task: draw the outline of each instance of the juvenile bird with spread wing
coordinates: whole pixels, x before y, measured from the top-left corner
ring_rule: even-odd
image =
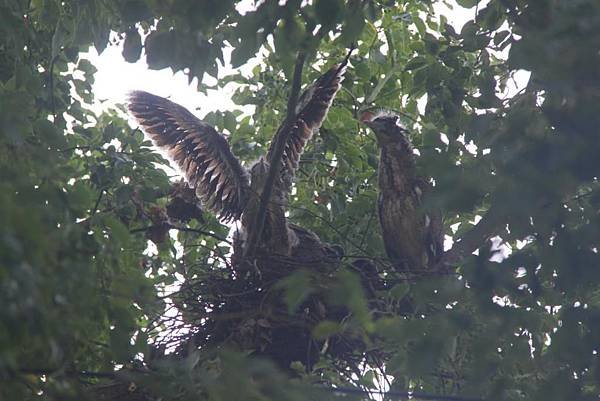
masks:
[[[164,98],[140,90],[130,93],[128,109],[159,148],[164,149],[183,172],[190,186],[194,187],[197,195],[208,209],[214,212],[225,222],[241,219],[243,236],[247,237],[255,220],[261,193],[271,164],[274,144],[278,142],[275,137],[266,155],[261,158],[247,171],[231,151],[226,138],[211,126],[197,118],[185,108]],[[303,94],[291,124],[277,131],[276,136],[283,135],[287,137],[279,173],[270,197],[264,226],[260,238],[260,246],[266,247],[275,254],[289,255],[297,240],[295,233],[289,227],[285,214],[288,193],[304,147],[323,122],[343,79],[349,55],[342,62],[334,66],[316,80]]]

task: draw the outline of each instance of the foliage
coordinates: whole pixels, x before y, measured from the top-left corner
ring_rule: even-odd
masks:
[[[387,374],[393,390],[480,397],[491,400],[592,400],[600,393],[600,291],[600,216],[599,176],[600,77],[600,3],[592,0],[524,0],[456,1],[474,16],[458,33],[427,1],[340,0],[262,1],[246,12],[234,0],[176,1],[132,0],[107,1],[1,0],[0,7],[0,312],[0,399],[76,399],[108,378],[127,385],[134,381],[161,396],[200,399],[298,399],[335,397],[333,392],[314,393],[330,384],[370,389]],[[236,74],[220,79],[217,89],[233,81],[237,86],[234,102],[256,107],[251,117],[233,109],[208,116],[211,123],[231,133],[230,142],[235,153],[248,162],[263,152],[283,117],[297,50],[309,54],[302,82],[308,83],[345,55],[351,42],[357,44],[345,82],[323,126],[304,154],[290,206],[290,220],[317,233],[325,241],[344,247],[346,268],[328,279],[300,270],[276,284],[292,314],[314,293],[324,294],[327,303],[351,311],[342,324],[324,319],[313,333],[320,342],[339,335],[360,340],[365,348],[355,349],[356,365],[340,369],[339,361],[325,355],[313,367],[294,362],[286,372],[290,380],[271,364],[250,357],[253,348],[190,350],[182,360],[162,355],[179,328],[201,324],[197,314],[189,314],[177,295],[165,296],[173,287],[222,274],[228,229],[208,214],[183,216],[173,223],[177,202],[190,205],[156,163],[165,164],[139,131],[128,126],[121,109],[95,116],[91,111],[94,66],[78,54],[92,45],[99,51],[123,41],[123,58],[134,63],[144,51],[149,68],[183,70],[191,77],[217,76],[229,48],[233,67],[239,67],[261,54],[250,76]],[[445,211],[447,233],[459,244],[475,244],[457,263],[456,274],[405,281],[386,265],[377,224],[377,149],[373,136],[356,121],[359,111],[373,105],[402,111],[419,154],[418,169],[435,180],[436,204]],[[363,273],[349,268],[355,257],[376,259],[379,277],[389,284],[383,289],[361,288]],[[528,85],[512,96],[505,96],[516,71],[531,71]],[[494,234],[511,253],[503,259],[487,239]],[[388,313],[409,302],[410,313]],[[363,366],[368,350],[380,351]],[[478,215],[484,217],[474,230],[471,222]],[[173,319],[174,302],[182,313]]]

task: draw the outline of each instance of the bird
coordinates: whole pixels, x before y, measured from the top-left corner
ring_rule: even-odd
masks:
[[[260,245],[277,254],[289,255],[296,241],[294,230],[290,230],[285,214],[288,195],[305,146],[322,124],[343,80],[350,55],[350,51],[345,59],[328,70],[302,93],[293,117],[278,129],[266,154],[261,156],[249,169],[244,168],[241,162],[232,152],[225,136],[207,123],[201,120],[185,108],[165,98],[142,91],[130,91],[127,106],[129,111],[157,147],[164,150],[182,171],[189,185],[194,188],[204,207],[217,215],[224,223],[241,220],[241,241],[248,237],[257,213],[261,195],[273,158],[274,148],[279,136],[285,135],[284,150],[267,209],[264,227],[260,234]]]
[[[360,116],[360,121],[373,131],[380,149],[378,172],[378,214],[386,253],[393,265],[405,271],[417,272],[426,270],[437,262],[443,253],[443,224],[441,211],[424,207],[424,199],[432,194],[432,186],[428,179],[417,174],[416,159],[407,129],[401,124],[398,114],[385,110],[365,111]]]

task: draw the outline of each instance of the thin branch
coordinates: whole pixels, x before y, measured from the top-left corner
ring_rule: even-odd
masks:
[[[303,51],[299,51],[297,57],[293,76],[291,92],[288,101],[286,118],[275,137],[277,142],[274,145],[274,150],[264,188],[261,194],[260,201],[254,224],[250,234],[245,252],[245,257],[251,257],[255,250],[264,227],[267,207],[272,192],[276,177],[280,172],[280,166],[286,143],[291,132],[290,126],[293,121],[300,91],[303,67],[306,59],[306,55]]]
[[[364,242],[369,231],[370,231],[370,227],[375,214],[375,208],[372,208],[366,228],[363,233],[361,240],[359,249],[362,249],[362,247],[364,244]]]
[[[339,236],[340,239],[345,241],[350,244],[356,248],[360,251],[365,253],[365,255],[369,253],[361,246],[361,245],[349,239],[348,236],[343,233],[335,226],[334,226],[332,222],[309,209],[305,207],[299,206],[290,205],[289,208],[294,209],[300,210],[309,214],[313,217],[317,218],[326,224],[328,227],[330,229]]]
[[[63,153],[76,150],[87,151],[95,151],[107,154],[108,150],[102,147],[94,147],[87,145],[83,145],[85,146],[74,146],[66,148],[60,149],[55,149],[59,152]],[[111,153],[118,154],[119,154],[131,156],[137,155],[137,153],[135,152],[127,152],[123,150],[115,150]],[[122,147],[125,148],[126,144]]]
[[[97,212],[99,207],[99,205],[105,192],[105,189],[101,189],[100,193],[90,214],[90,218],[94,216]]]
[[[305,52],[299,51],[296,62],[294,71],[291,91],[287,106],[287,114],[286,118],[288,125],[295,117],[297,104],[300,93],[303,69],[306,58]],[[281,147],[281,155],[283,152],[283,147]],[[284,143],[287,141],[281,141]]]
[[[184,244],[184,249],[197,247],[195,248],[202,248],[215,253],[218,254],[218,260],[225,263],[225,265],[228,269],[232,270],[232,268],[231,264],[226,256],[221,250],[218,246],[214,248],[198,243],[200,244]]]
[[[51,108],[53,117],[53,121],[55,124],[57,119],[56,108],[54,90],[54,68],[55,62],[59,55],[55,55],[57,56],[52,57],[49,68],[49,88],[50,92]]]
[[[231,242],[225,238],[217,234],[208,231],[186,227],[181,227],[170,224],[168,225],[170,229],[174,229],[185,232],[190,232],[199,234],[209,236],[216,239],[226,243],[231,244]]]
[[[434,266],[434,270],[443,270],[446,268],[459,265],[464,259],[470,255],[492,237],[499,234],[500,230],[507,224],[506,217],[509,217],[502,211],[502,207],[495,203],[493,203],[483,217],[477,224],[467,231],[456,241],[451,249],[445,252],[440,261]],[[555,202],[546,198],[542,198],[528,208],[530,211],[543,209],[548,207]],[[577,200],[577,196],[570,200]]]
[[[59,149],[56,150],[59,152],[67,152],[75,150],[90,150],[91,148],[92,147],[87,145],[85,146],[75,146],[67,148]]]
[[[164,226],[170,229],[173,229],[185,232],[190,232],[203,235],[209,236],[218,240],[231,244],[231,242],[225,238],[217,234],[204,230],[187,227],[182,227],[174,225],[166,222],[160,225],[154,225],[137,228],[130,230],[130,233],[135,233],[147,231],[147,230],[160,227],[160,226]]]
[[[82,371],[72,371],[60,369],[44,368],[39,368],[29,369],[25,368],[19,370],[19,373],[24,374],[39,376],[45,375],[46,376],[52,375],[58,373],[63,373],[67,375],[77,375],[87,377],[104,378],[108,378],[115,379],[117,376],[117,372],[104,372]]]

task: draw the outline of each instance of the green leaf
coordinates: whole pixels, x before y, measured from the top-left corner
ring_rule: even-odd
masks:
[[[359,382],[362,386],[364,386],[368,388],[376,388],[376,376],[375,372],[371,369],[369,369],[360,377]]]
[[[51,54],[53,61],[57,57],[66,38],[66,33],[62,27],[60,19],[56,26],[54,33],[52,37],[52,47]]]
[[[121,207],[127,204],[130,200],[133,194],[134,189],[132,186],[128,185],[124,185],[120,187],[114,192],[114,198],[117,205],[117,206]]]
[[[94,39],[94,46],[100,55],[104,50],[108,44],[110,35],[110,26],[104,21],[97,21],[91,25],[92,34]]]
[[[301,43],[306,37],[306,29],[305,27],[298,18],[290,18],[283,21],[283,31],[282,33],[285,38],[285,42],[289,45],[290,49],[295,49],[299,47]]]
[[[496,46],[503,42],[510,34],[510,32],[508,31],[500,31],[495,34],[493,38],[493,42]]]
[[[311,277],[310,273],[304,270],[299,270],[277,283],[276,287],[284,290],[284,300],[288,308],[288,312],[292,313],[298,309],[298,308],[314,290],[314,289],[311,283]]]
[[[342,326],[338,322],[330,321],[325,320],[321,322],[313,329],[312,334],[313,337],[318,340],[324,340],[332,336],[337,334],[342,331]]]
[[[413,15],[412,17],[412,21],[421,36],[423,36],[427,33],[427,29],[425,24],[421,18],[417,15]]]
[[[59,149],[66,146],[66,141],[63,133],[57,129],[55,125],[46,119],[40,119],[35,122],[33,129],[35,134],[39,136],[45,143],[51,146],[55,149]]]
[[[404,70],[409,71],[418,69],[428,64],[428,61],[426,57],[420,56],[418,56],[413,58],[405,65]]]
[[[85,74],[86,80],[91,81],[89,80],[93,79],[93,75],[97,72],[97,68],[87,59],[83,58],[81,58],[78,63],[77,68]]]
[[[358,277],[354,272],[343,270],[337,273],[335,286],[331,290],[332,301],[345,306],[352,312],[354,319],[365,328],[369,330],[371,327],[370,317],[368,307],[362,286]]]
[[[251,35],[251,36],[243,38],[242,39],[238,46],[236,46],[232,53],[231,58],[231,63],[233,68],[237,68],[246,62],[250,58],[256,55],[258,44],[255,36]]]
[[[320,23],[326,27],[333,27],[341,18],[344,9],[344,5],[342,0],[316,0],[314,7],[317,19]]]
[[[122,54],[125,60],[132,63],[137,61],[141,57],[142,46],[141,37],[137,30],[133,30],[128,32],[127,32],[125,40],[123,45],[123,49]]]
[[[502,11],[500,3],[490,3],[487,7],[480,11],[478,18],[481,22],[483,28],[491,30],[495,30],[499,28],[505,20],[505,15]]]
[[[224,118],[223,122],[224,128],[228,130],[230,133],[234,133],[236,129],[237,123],[236,117],[235,116],[232,112],[228,111],[226,111],[223,116]]]
[[[365,25],[365,18],[362,7],[361,2],[353,1],[347,11],[343,27],[342,28],[342,33],[341,37],[344,44],[349,45],[355,42],[360,36]]]
[[[401,283],[393,286],[389,292],[389,295],[393,298],[397,300],[401,300],[405,298],[408,294],[410,291],[410,286],[406,283]]]
[[[147,64],[152,69],[162,69],[171,66],[175,57],[175,49],[174,36],[169,32],[152,31],[145,39],[145,48]]]
[[[115,240],[120,244],[125,245],[129,241],[130,237],[129,230],[124,226],[122,222],[113,217],[109,216],[104,216],[102,220],[105,225],[109,228],[112,235]]]
[[[457,4],[458,4],[462,7],[467,8],[471,8],[475,6],[479,3],[480,0],[456,0]]]

